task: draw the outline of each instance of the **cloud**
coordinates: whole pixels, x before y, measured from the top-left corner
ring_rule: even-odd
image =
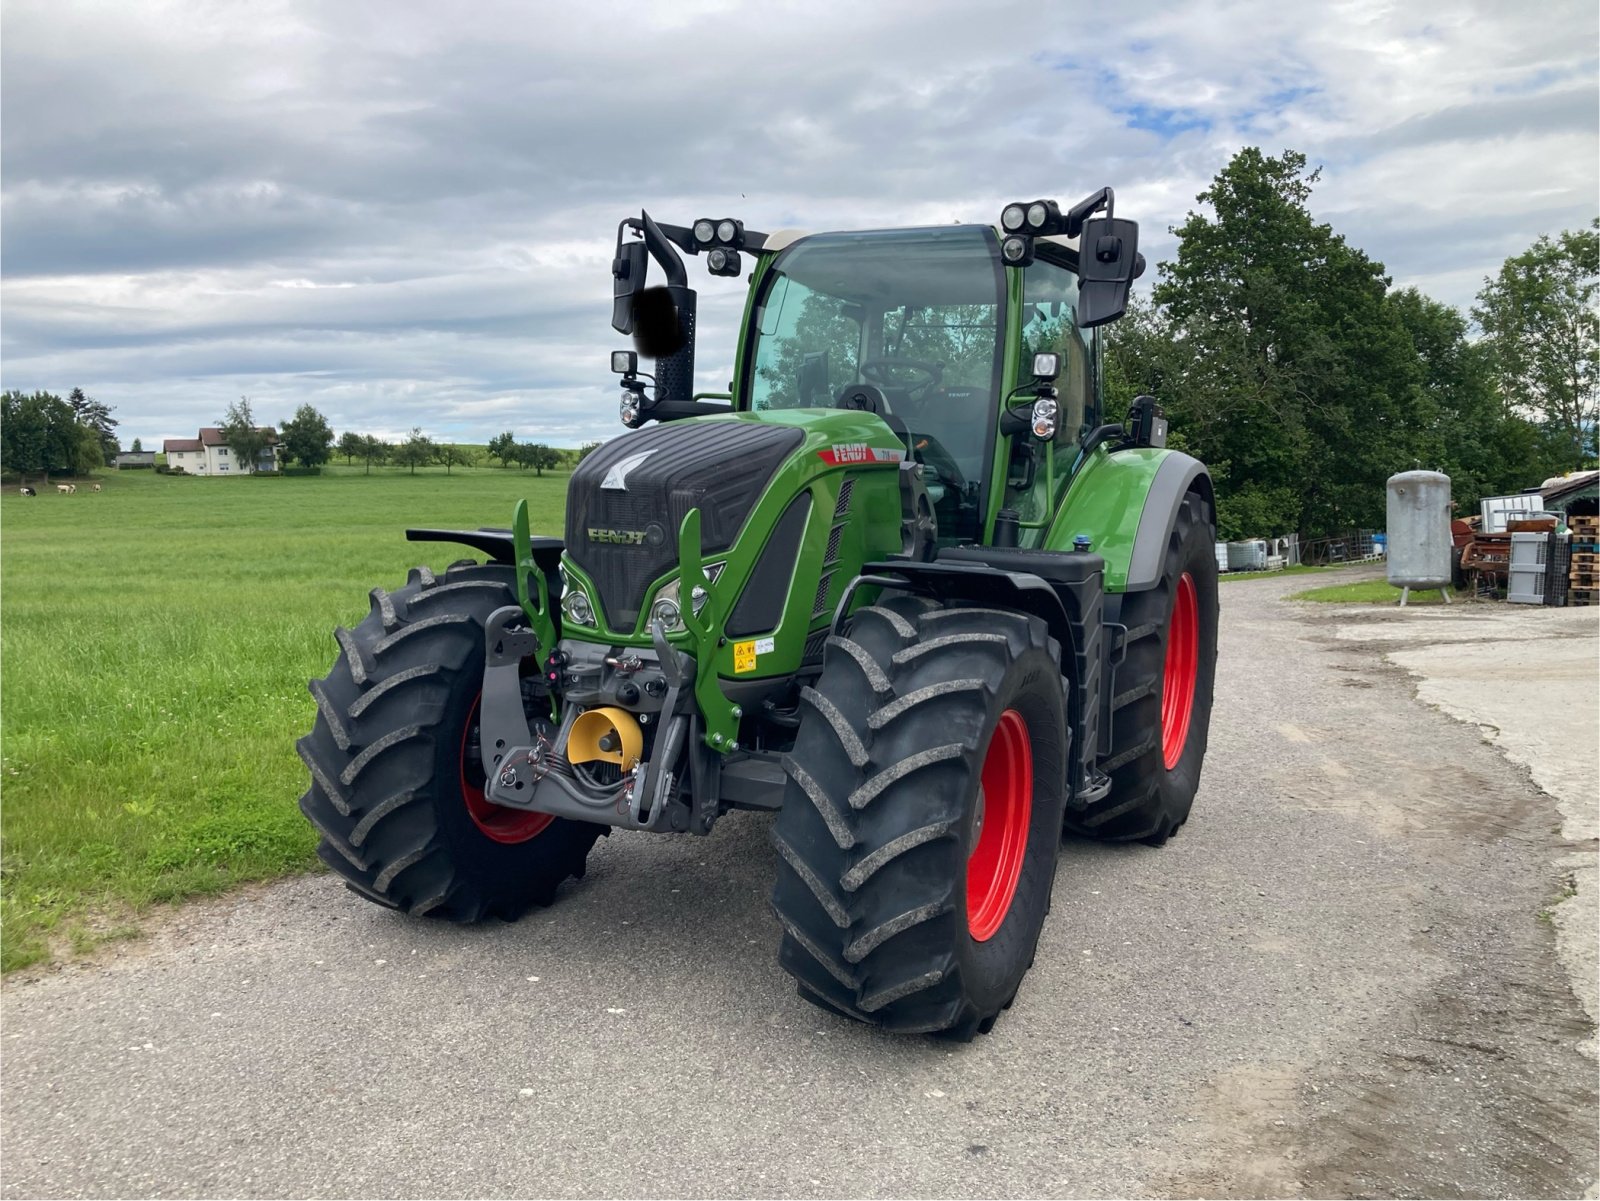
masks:
[[[6,387],[82,388],[117,408],[125,438],[190,434],[242,393],[274,420],[309,401],[341,428],[482,440],[504,428],[569,444],[616,432],[608,270],[616,221],[643,205],[670,221],[735,213],[754,228],[852,228],[993,218],[1006,200],[1045,194],[1069,200],[1109,182],[1157,259],[1212,176],[1241,145],[1299,149],[1325,168],[1312,207],[1406,283],[1466,306],[1481,279],[1539,235],[1583,224],[1596,210],[1596,15],[1592,4],[1459,3],[1423,8],[1366,0],[1303,7],[1256,0],[1118,6],[923,2],[530,6],[498,0],[455,9],[410,2],[10,0],[0,50],[4,155],[0,363]],[[730,281],[701,286],[699,377],[708,389],[727,385],[742,297]]]

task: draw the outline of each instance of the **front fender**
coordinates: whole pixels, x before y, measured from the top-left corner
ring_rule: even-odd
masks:
[[[1195,490],[1214,506],[1213,484],[1204,464],[1183,452],[1154,448],[1133,448],[1113,451],[1097,449],[1073,480],[1063,504],[1046,534],[1043,549],[1071,550],[1075,536],[1087,535],[1106,564],[1106,589],[1111,592],[1137,591],[1158,583],[1165,550],[1186,493]]]

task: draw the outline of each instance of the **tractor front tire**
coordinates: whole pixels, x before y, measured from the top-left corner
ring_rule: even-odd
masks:
[[[855,612],[846,635],[829,637],[821,678],[802,692],[802,721],[787,759],[784,801],[772,832],[780,860],[772,904],[782,928],[779,962],[796,980],[802,996],[830,1011],[901,1033],[944,1033],[963,1040],[987,1031],[1012,1000],[1029,965],[1050,903],[1065,790],[1067,739],[1059,648],[1039,619],[1013,612],[941,606],[898,594]]]
[[[1103,767],[1113,780],[1109,794],[1086,810],[1067,809],[1066,830],[1090,838],[1161,845],[1187,820],[1197,790],[1208,738],[1217,651],[1218,599],[1212,516],[1206,500],[1192,491],[1185,496],[1166,550],[1161,578],[1153,588],[1123,594],[1120,622],[1128,629],[1126,655],[1116,674],[1112,710],[1112,750]]]
[[[370,614],[355,628],[335,631],[342,653],[327,677],[309,683],[318,710],[313,731],[296,744],[312,779],[299,807],[321,836],[317,854],[356,893],[387,908],[464,923],[492,916],[513,920],[534,906],[550,904],[564,879],[583,876],[586,857],[602,827],[505,808],[486,801],[476,743],[477,707],[484,674],[484,622],[495,609],[516,602],[511,568],[466,564],[454,566],[440,579],[426,568],[413,568],[406,586],[392,593],[373,589]]]

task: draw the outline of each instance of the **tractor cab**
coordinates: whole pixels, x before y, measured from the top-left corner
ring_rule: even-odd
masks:
[[[738,407],[754,411],[831,408],[871,412],[882,418],[904,446],[908,459],[922,465],[942,541],[975,541],[979,535],[1005,360],[1005,278],[998,239],[987,226],[955,226],[855,234],[820,234],[796,241],[775,255],[756,290],[737,397]]]

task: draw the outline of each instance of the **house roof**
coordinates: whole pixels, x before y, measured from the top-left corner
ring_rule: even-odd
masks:
[[[218,446],[225,445],[225,439],[221,429],[217,427],[202,427],[199,431],[199,442],[206,446]],[[279,441],[274,427],[258,427],[258,431],[266,435],[269,445]]]
[[[200,439],[165,439],[163,445],[164,453],[195,451],[199,451],[202,446]]]

